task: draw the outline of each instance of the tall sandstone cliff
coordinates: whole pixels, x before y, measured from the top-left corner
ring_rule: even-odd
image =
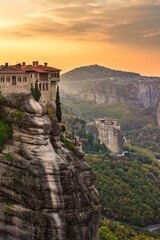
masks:
[[[146,80],[131,82],[129,83],[126,79],[126,83],[120,84],[121,83],[103,81],[99,83],[93,84],[88,85],[80,94],[81,98],[95,101],[97,104],[108,103],[108,104],[113,103],[119,103],[126,104],[130,106],[134,106],[141,107],[155,107],[156,105],[160,90],[160,80],[158,79],[152,81],[146,79]]]
[[[45,110],[29,95],[24,94],[16,95],[11,94],[7,96],[7,101],[1,104],[1,116],[9,118],[12,123],[13,131],[13,138],[5,146],[0,156],[0,240],[98,240],[99,214],[99,199],[98,194],[94,186],[95,176],[91,169],[80,154],[76,154],[72,151],[68,150],[58,139],[59,131],[57,121],[51,121],[46,114]],[[11,157],[8,159],[4,153],[8,153]]]
[[[96,142],[100,141],[101,145],[103,142],[109,150],[113,153],[115,154],[119,154],[123,153],[123,137],[120,129],[119,129],[113,125],[108,125],[104,122],[99,122],[96,121],[86,124],[85,129],[86,134],[90,134],[89,133],[93,134],[94,138],[95,143]]]
[[[128,106],[141,107],[155,107],[157,102],[158,97],[160,90],[160,77],[146,77],[139,74],[114,70],[100,66],[96,65],[91,65],[74,69],[62,75],[61,88],[65,93],[80,95],[82,99],[93,100],[98,104],[102,104],[107,103],[107,104],[114,103],[118,103],[127,104]]]

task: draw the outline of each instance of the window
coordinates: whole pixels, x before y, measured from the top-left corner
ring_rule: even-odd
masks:
[[[10,82],[10,77],[6,77],[6,82]]]
[[[27,80],[27,78],[25,77],[23,77],[23,82],[26,82]]]
[[[56,73],[54,73],[54,77],[56,78]]]
[[[18,80],[18,82],[21,82],[21,77],[19,75]]]
[[[41,84],[39,84],[39,89],[41,92]]]
[[[48,91],[48,82],[46,85],[46,91]]]
[[[57,73],[57,78],[59,78],[59,73]]]
[[[1,77],[1,82],[4,82],[4,77]]]
[[[54,76],[53,72],[52,74],[51,72],[51,78],[55,77]]]
[[[45,84],[43,82],[43,91],[45,91]]]
[[[12,79],[12,85],[16,85],[16,76],[13,76]]]

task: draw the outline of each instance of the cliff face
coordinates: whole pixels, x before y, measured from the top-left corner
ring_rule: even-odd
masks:
[[[157,79],[153,81],[147,80],[149,81],[139,81],[138,86],[137,84],[138,93],[138,97],[141,103],[143,103],[143,106],[146,107],[156,107],[157,101],[158,101],[158,97],[160,92],[160,79]]]
[[[160,95],[157,102],[157,121],[159,127],[160,125]]]
[[[71,151],[66,148],[55,136],[51,135],[51,130],[56,129],[56,121],[51,122],[44,110],[30,95],[14,95],[6,96],[9,100],[1,106],[1,115],[8,117],[12,123],[13,129],[13,138],[5,147],[0,155],[0,239],[15,240],[29,239],[34,240],[98,240],[99,210],[99,201],[98,194],[94,186],[95,176],[90,168],[84,160],[82,156],[78,157]],[[9,154],[9,158],[5,153]]]
[[[114,153],[119,154],[123,152],[123,143],[122,134],[120,130],[115,127],[111,125],[107,125],[103,123],[100,123],[96,124],[96,121],[91,123],[86,124],[85,130],[86,132],[86,134],[91,133],[92,133],[94,137],[94,141],[97,142],[98,142],[99,139],[101,144],[104,143],[110,151]]]
[[[66,93],[80,95],[83,99],[94,100],[97,104],[110,103],[119,103],[126,104],[130,106],[145,107],[155,107],[157,102],[158,97],[160,90],[160,78],[156,77],[146,77],[139,74],[120,71],[116,71],[111,69],[96,65],[92,65],[74,69],[62,75],[61,89]]]
[[[80,96],[85,99],[92,100],[96,102],[97,104],[108,103],[108,104],[113,103],[119,103],[126,104],[130,106],[145,107],[155,107],[157,102],[158,97],[160,90],[160,81],[158,80],[153,81],[141,80],[143,81],[139,81],[128,83],[119,84],[114,82],[108,82],[104,81],[96,84],[92,84],[87,87],[84,91],[82,91]]]

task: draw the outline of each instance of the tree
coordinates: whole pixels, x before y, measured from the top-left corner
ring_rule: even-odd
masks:
[[[57,86],[56,101],[56,115],[59,123],[60,123],[62,119],[62,115],[61,106],[60,99],[59,86]]]
[[[33,98],[38,102],[39,102],[41,95],[41,93],[38,88],[38,84],[36,80],[35,86],[34,89],[32,83],[31,85],[31,90],[30,88]]]

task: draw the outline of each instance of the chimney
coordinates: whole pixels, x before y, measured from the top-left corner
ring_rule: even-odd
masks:
[[[7,63],[5,63],[5,65],[7,68],[9,64]]]
[[[24,62],[22,62],[22,64],[24,67],[26,63]]]
[[[37,62],[33,61],[33,65],[36,65],[36,63]]]
[[[44,65],[44,67],[47,67],[48,63],[45,62]]]
[[[38,63],[40,62],[36,61],[36,65],[38,65]]]

